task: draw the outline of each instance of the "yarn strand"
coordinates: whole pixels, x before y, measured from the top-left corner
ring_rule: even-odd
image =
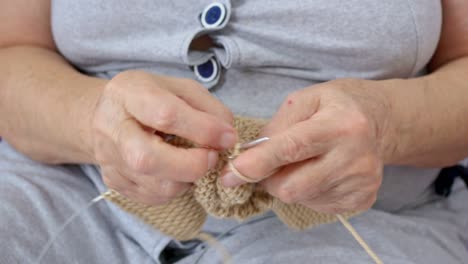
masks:
[[[337,218],[341,223],[350,233],[366,252],[373,260],[376,264],[384,264],[383,262],[358,233],[345,217],[339,214],[336,215]]]
[[[232,257],[225,247],[219,240],[225,235],[231,232],[241,226],[246,225],[272,217],[268,216],[263,218],[257,219],[251,222],[243,223],[232,228],[218,236],[214,237],[207,233],[201,233],[197,236],[198,238],[217,250],[221,255],[223,264],[228,264],[232,263]],[[377,264],[384,264],[384,263],[371,248],[359,234],[346,218],[339,214],[337,214],[336,217],[340,222],[349,232],[353,237],[365,251],[370,258]],[[201,259],[205,252],[203,252],[200,256],[195,263],[199,263],[200,259]]]
[[[202,232],[198,234],[197,238],[198,238],[213,248],[221,255],[223,264],[230,264],[232,263],[232,259],[231,255],[223,244],[219,242],[216,238],[209,234],[204,232]]]
[[[53,236],[49,239],[42,249],[39,255],[39,256],[35,262],[36,264],[40,264],[42,260],[45,256],[49,250],[58,238],[64,231],[69,224],[70,224],[78,217],[84,212],[100,201],[104,198],[103,193],[92,200],[86,205],[82,208],[73,213],[57,230]]]

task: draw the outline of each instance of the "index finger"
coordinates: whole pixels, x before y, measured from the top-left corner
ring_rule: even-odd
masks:
[[[190,140],[200,145],[219,149],[232,147],[235,143],[237,139],[234,129],[231,124],[217,116],[193,108],[183,100],[175,95],[163,89],[155,89],[150,92],[146,92],[145,94],[133,95],[132,100],[126,100],[126,109],[140,122],[145,125],[164,133],[177,135]]]
[[[135,120],[127,120],[122,122],[118,131],[112,139],[120,156],[124,162],[124,167],[131,171],[140,175],[152,175],[157,177],[174,181],[187,182],[194,182],[204,175],[217,161],[217,154],[215,151],[202,148],[194,148],[186,149],[177,147],[166,143],[162,139],[144,131]]]
[[[220,101],[214,96],[201,84],[196,81],[191,79],[187,79],[175,78],[165,76],[161,78],[169,78],[172,80],[166,84],[171,87],[171,89],[174,93],[176,95],[183,100],[192,107],[196,109],[216,116],[229,123],[233,123],[233,115],[231,111]]]

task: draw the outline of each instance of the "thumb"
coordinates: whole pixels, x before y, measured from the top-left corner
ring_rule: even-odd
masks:
[[[240,154],[231,164],[234,168],[229,170],[221,179],[221,183],[227,187],[234,187],[246,183],[246,178],[251,182],[258,182],[272,175],[279,170],[285,165],[298,162],[315,157],[324,153],[327,149],[327,144],[324,140],[325,129],[321,126],[312,121],[304,121],[293,125],[288,129],[280,133],[271,136],[269,141],[263,143]]]

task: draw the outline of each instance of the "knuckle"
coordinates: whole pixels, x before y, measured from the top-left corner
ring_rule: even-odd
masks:
[[[356,112],[352,119],[352,122],[350,122],[350,130],[357,134],[366,134],[369,132],[370,124],[369,119],[363,114],[359,112]]]
[[[133,171],[139,173],[146,173],[150,167],[152,160],[152,159],[151,155],[147,152],[141,149],[130,148],[126,148],[128,149],[124,151],[124,160],[125,160],[128,167]]]
[[[356,112],[349,114],[350,116],[345,120],[347,121],[342,122],[337,130],[337,133],[341,136],[360,136],[362,135],[367,136],[370,130],[370,125],[369,121],[362,113],[358,112]]]
[[[156,113],[155,120],[155,124],[157,127],[157,129],[165,131],[169,131],[174,127],[176,123],[177,113],[177,108],[173,104],[165,103],[167,104],[160,105],[157,110]]]
[[[278,198],[283,202],[289,204],[296,203],[298,200],[298,194],[294,187],[288,186],[282,186],[278,189],[277,194],[277,198]]]
[[[282,151],[281,153],[277,153],[276,155],[277,160],[282,161],[287,164],[299,161],[303,159],[305,157],[303,157],[306,147],[307,147],[303,140],[300,139],[292,135],[286,135],[282,141],[284,145],[283,146]]]

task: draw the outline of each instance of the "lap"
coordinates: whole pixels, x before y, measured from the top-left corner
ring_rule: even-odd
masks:
[[[459,184],[450,198],[436,201],[420,207],[395,213],[389,213],[373,209],[350,220],[352,224],[360,234],[383,261],[385,263],[464,263],[468,257],[468,235],[466,231],[468,227],[468,192],[465,187]],[[303,232],[296,232],[289,230],[276,218],[270,218],[263,221],[242,226],[230,235],[218,241],[227,248],[233,258],[233,263],[311,263],[373,263],[371,259],[340,223],[319,226]],[[218,263],[220,258],[217,249],[209,248],[198,262],[204,264]],[[199,252],[180,261],[179,264],[195,263],[202,253]]]
[[[99,193],[89,176],[75,166],[46,166],[30,160],[12,150],[6,143],[2,142],[0,146],[0,216],[0,263],[34,263],[43,246],[63,222],[78,209],[84,206]],[[465,231],[468,227],[468,191],[458,188],[450,198],[393,214],[375,210],[371,210],[351,220],[353,225],[385,263],[461,263],[468,258],[468,235]],[[234,263],[309,263],[373,263],[367,255],[340,224],[323,225],[304,232],[289,231],[275,216],[264,220],[241,226],[218,241],[231,253]],[[56,241],[44,259],[43,263],[148,263],[150,254],[155,260],[168,238],[114,207],[101,202],[73,222]],[[210,248],[199,261],[204,264],[219,263],[218,251]],[[226,221],[210,219],[208,226],[232,227],[232,223],[226,225]],[[193,264],[202,252],[198,252],[178,262]]]
[[[78,166],[47,166],[28,159],[16,152],[5,142],[0,142],[0,216],[0,263],[35,263],[43,247],[50,237],[54,235],[60,226],[77,210],[82,207],[99,194],[93,184]],[[141,246],[119,229],[109,212],[109,207],[105,203],[100,202],[74,220],[58,238],[44,257],[42,263],[128,263],[129,258],[141,264],[148,259],[148,255]]]

